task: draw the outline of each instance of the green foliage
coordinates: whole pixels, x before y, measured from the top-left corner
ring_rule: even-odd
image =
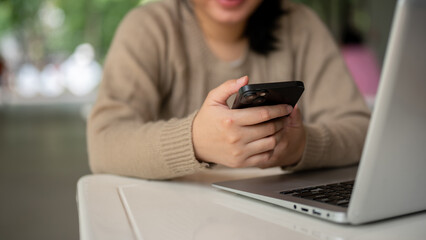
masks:
[[[137,0],[75,0],[71,1],[67,0],[57,0],[58,6],[64,10],[66,18],[66,23],[64,27],[63,38],[68,40],[62,43],[63,46],[58,46],[58,48],[73,50],[76,46],[78,44],[85,42],[91,43],[96,49],[98,54],[103,58],[107,51],[114,35],[116,29],[121,20],[128,11],[140,2]]]
[[[114,35],[116,29],[121,20],[128,11],[139,4],[140,0],[8,0],[0,0],[0,37],[8,32],[12,32],[27,51],[27,58],[39,66],[50,59],[52,55],[68,55],[73,52],[77,45],[87,42],[92,44],[95,48],[98,60],[102,61],[108,49]],[[40,19],[40,10],[47,4],[52,5],[62,10],[64,14],[65,18],[63,25],[56,29],[52,29],[43,25]]]
[[[0,12],[0,19],[4,20],[11,27],[19,27],[26,24],[32,20],[37,14],[40,5],[43,0],[0,0],[0,9],[2,9]]]
[[[11,17],[12,13],[11,4],[10,4],[7,2],[1,1],[0,4],[0,35],[1,37],[1,33],[6,31],[10,28],[11,22]]]

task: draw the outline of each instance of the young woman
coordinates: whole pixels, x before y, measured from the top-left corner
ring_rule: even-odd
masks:
[[[131,11],[122,22],[110,49],[104,68],[104,74],[98,97],[91,114],[88,125],[88,138],[90,165],[94,173],[108,173],[154,179],[167,179],[193,173],[215,164],[231,167],[280,167],[293,171],[312,168],[348,165],[359,160],[370,116],[364,101],[348,72],[337,48],[329,33],[314,13],[302,5],[280,0],[164,0],[146,4]],[[238,89],[248,83],[278,82],[293,80],[304,81],[305,91],[296,108],[284,105],[233,110],[227,106]]]

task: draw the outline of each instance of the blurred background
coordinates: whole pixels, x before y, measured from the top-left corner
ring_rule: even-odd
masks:
[[[97,88],[102,76],[102,65],[116,28],[123,16],[132,8],[147,1],[131,0],[0,0],[0,197],[0,239],[78,239],[78,220],[76,198],[76,183],[80,177],[89,173],[85,135],[86,117],[95,98]],[[311,6],[328,26],[340,47],[348,67],[369,105],[373,106],[396,0],[294,0]]]

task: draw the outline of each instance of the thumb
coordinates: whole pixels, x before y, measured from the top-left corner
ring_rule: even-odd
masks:
[[[247,85],[248,83],[248,78],[249,77],[245,76],[238,79],[229,80],[225,82],[216,88],[212,90],[209,94],[208,99],[213,102],[219,104],[226,105],[226,102],[229,97],[237,92],[243,86]]]

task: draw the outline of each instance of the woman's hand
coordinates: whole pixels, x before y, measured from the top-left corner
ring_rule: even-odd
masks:
[[[287,117],[281,119],[283,122],[283,128],[278,132],[276,134],[280,140],[274,150],[269,161],[263,162],[256,167],[265,168],[279,166],[289,166],[297,164],[301,159],[305,148],[306,142],[306,135],[304,125],[303,125],[301,113],[299,109],[296,104],[294,109],[291,114]]]
[[[237,92],[240,88],[248,83],[248,77],[243,77],[237,80],[229,80],[210,92],[200,110],[194,120],[193,127],[193,137],[194,149],[197,159],[208,162],[220,164],[230,167],[268,167],[294,164],[300,159],[303,152],[304,144],[304,130],[299,111],[295,114],[291,114],[290,117],[282,118],[292,112],[292,107],[287,105],[266,106],[243,109],[229,109],[226,103],[227,99],[233,94]]]

